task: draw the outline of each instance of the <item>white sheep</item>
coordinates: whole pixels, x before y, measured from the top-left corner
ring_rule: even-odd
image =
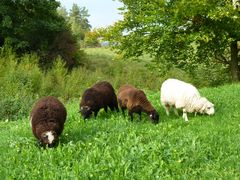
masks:
[[[195,116],[198,113],[204,114],[205,113],[209,115],[213,115],[215,111],[214,108],[214,104],[209,101],[204,97],[201,97],[200,94],[196,88],[192,85],[188,83],[175,79],[166,79],[168,80],[164,81],[161,87],[161,102],[166,111],[167,115],[169,115],[169,111],[172,106],[174,109],[174,111],[178,116],[177,109],[182,109],[183,111],[183,120],[188,121],[187,113],[190,113],[195,112]]]

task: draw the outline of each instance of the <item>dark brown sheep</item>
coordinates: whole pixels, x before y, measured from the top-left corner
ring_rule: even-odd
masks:
[[[118,111],[118,106],[117,99],[116,95],[112,86],[109,82],[103,81],[97,83],[90,88],[87,89],[83,94],[80,104],[80,111],[84,119],[89,118],[92,113],[94,113],[95,118],[101,108],[105,108],[104,109],[106,113],[109,106],[112,112],[114,109]]]
[[[46,145],[50,147],[53,147],[58,140],[58,138],[62,132],[64,127],[64,124],[66,119],[67,113],[66,109],[62,103],[56,98],[54,97],[48,96],[40,99],[34,105],[30,115],[30,121],[32,129],[32,131],[35,137],[39,140],[42,145]]]
[[[119,105],[122,111],[124,116],[125,116],[125,112],[124,114],[125,109],[128,109],[128,113],[131,118],[131,121],[133,121],[133,113],[138,113],[139,115],[140,121],[141,119],[141,113],[144,112],[148,114],[153,123],[158,123],[159,121],[159,115],[157,111],[156,111],[148,100],[144,92],[130,85],[124,85],[120,87],[120,88],[117,96]]]

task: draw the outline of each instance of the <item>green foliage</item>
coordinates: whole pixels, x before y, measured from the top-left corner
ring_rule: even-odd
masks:
[[[3,45],[11,47],[20,55],[31,52],[35,52],[40,56],[39,63],[42,68],[48,68],[54,63],[52,62],[59,54],[65,62],[67,67],[71,68],[78,65],[81,59],[76,59],[77,54],[78,50],[78,46],[76,41],[67,25],[67,23],[65,19],[57,13],[57,9],[60,5],[58,1],[52,0],[54,1],[44,0],[40,1],[28,0],[15,1],[9,0],[2,0],[0,3],[0,47],[4,46]]]
[[[98,41],[99,36],[96,32],[92,31],[89,32],[88,31],[85,35],[84,44],[85,47],[96,47],[100,46],[99,39]]]
[[[57,59],[59,55],[65,63],[65,66],[71,69],[74,67],[76,67],[82,63],[83,63],[85,56],[83,51],[81,50],[80,49],[78,44],[76,40],[70,31],[66,31],[59,34],[58,35],[53,42],[53,43],[47,56],[48,56],[47,59],[44,59],[40,62],[45,64],[45,68],[48,69],[46,68],[53,67],[51,66],[55,64],[54,59]],[[47,60],[45,63],[44,60]],[[48,60],[50,59],[51,61]]]
[[[11,119],[15,120],[22,116],[26,116],[31,108],[33,101],[37,98],[37,94],[36,94],[41,86],[42,74],[38,67],[37,63],[37,59],[35,55],[26,55],[21,58],[21,63],[19,64],[16,63],[16,57],[11,53],[9,59],[5,57],[0,57],[0,100],[1,98],[0,105],[0,115],[2,119]],[[31,60],[35,60],[35,62]]]
[[[65,23],[63,19],[58,15],[56,10],[59,5],[59,3],[55,1],[51,1],[45,0],[41,1],[25,0],[22,1],[2,0],[0,6],[1,7],[0,16],[2,20],[0,24],[0,37],[4,39],[4,41],[8,43],[18,51],[23,52],[31,50],[35,51],[40,50],[46,51],[57,34],[65,29]]]
[[[119,45],[113,46],[126,57],[135,57],[144,54],[150,54],[156,61],[159,66],[173,67],[177,67],[184,70],[191,70],[202,66],[218,62],[222,63],[231,73],[233,80],[240,80],[239,65],[239,57],[236,42],[240,40],[240,19],[239,10],[233,8],[232,1],[218,0],[209,1],[197,0],[192,0],[188,1],[184,0],[176,1],[171,0],[169,1],[163,0],[150,2],[146,0],[135,1],[125,0],[120,0],[125,5],[121,8],[124,19],[116,23],[112,28],[110,32],[109,40]]]
[[[87,32],[85,35],[84,43],[85,47],[99,47],[101,43],[107,39],[108,33],[108,28],[96,28],[91,31]]]
[[[139,122],[136,116],[133,122],[130,122],[128,118],[124,118],[120,113],[111,112],[107,114],[103,111],[100,112],[97,118],[84,122],[81,116],[77,112],[79,107],[78,100],[70,103],[66,104],[68,115],[64,130],[60,140],[60,144],[55,148],[41,148],[37,143],[35,138],[32,134],[29,119],[19,116],[20,121],[10,122],[0,121],[0,152],[1,167],[0,170],[1,178],[6,179],[51,179],[144,179],[236,179],[240,176],[239,169],[239,164],[240,160],[239,151],[240,146],[239,141],[240,136],[239,129],[239,120],[240,116],[239,109],[240,104],[238,98],[240,88],[239,84],[212,88],[205,88],[200,90],[201,94],[206,96],[214,102],[216,107],[216,113],[214,116],[200,115],[189,115],[189,123],[183,121],[182,117],[178,117],[171,113],[169,117],[165,113],[163,108],[159,104],[159,91],[147,92],[150,100],[160,113],[161,122],[157,125],[153,125],[149,120],[147,116],[143,116],[143,120]]]
[[[85,33],[89,31],[90,31],[91,27],[87,18],[91,15],[88,14],[88,9],[87,11],[86,7],[80,7],[76,4],[73,4],[69,14],[69,23],[74,36],[79,40],[83,40],[85,37]]]

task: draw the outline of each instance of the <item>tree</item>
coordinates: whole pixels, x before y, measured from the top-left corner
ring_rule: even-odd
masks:
[[[44,0],[40,1],[28,0],[17,1],[9,0],[2,0],[1,3],[0,17],[1,21],[0,28],[0,35],[4,40],[6,42],[13,46],[18,51],[34,50],[34,51],[46,49],[53,40],[57,33],[65,30],[65,26],[64,20],[57,14],[56,10],[59,5],[59,3],[55,1]]]
[[[70,11],[69,18],[69,22],[71,26],[71,29],[73,33],[77,38],[78,39],[83,40],[86,32],[90,31],[91,27],[90,23],[89,25],[88,16],[89,18],[88,10],[84,7],[80,7],[76,4],[73,4],[72,9]]]
[[[56,43],[54,44],[61,34],[66,33],[68,34],[68,39],[72,38],[66,22],[63,17],[59,16],[57,9],[60,5],[58,1],[52,0],[43,0],[39,1],[33,0],[0,0],[0,46],[3,46],[3,44],[7,44],[15,49],[17,53],[21,54],[31,52],[37,52],[41,57],[41,65],[44,66],[48,64],[52,64],[54,59],[47,58],[50,54],[55,53],[51,51],[55,49],[57,53],[58,52]],[[77,43],[73,40],[67,42],[71,42],[74,47]]]
[[[147,53],[154,57],[157,63],[161,63],[168,67],[175,66],[190,70],[199,64],[204,63],[206,64],[219,62],[228,67],[234,81],[240,81],[239,54],[237,43],[240,39],[240,13],[238,8],[232,4],[232,0],[213,0],[209,1],[205,0],[157,0],[153,1],[141,0],[137,1],[125,0],[119,0],[125,5],[121,9],[124,19],[116,23],[111,30],[112,36],[108,39],[114,42],[119,42],[115,48],[124,53],[124,55],[129,57],[142,55],[143,53]]]
[[[59,7],[57,10],[58,14],[64,18],[67,23],[69,20],[68,12],[67,11],[65,7]]]
[[[103,40],[104,41],[108,33],[107,30],[107,28],[94,28],[93,30],[86,33],[85,36],[84,43],[85,41],[85,46],[92,47],[96,47],[100,46],[100,42],[101,44]]]

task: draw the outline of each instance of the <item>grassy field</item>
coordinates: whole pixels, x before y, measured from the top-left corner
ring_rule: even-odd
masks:
[[[1,163],[0,174],[1,179],[112,179],[221,179],[239,179],[240,175],[240,102],[238,98],[240,90],[240,84],[235,85],[228,85],[215,88],[206,88],[200,90],[202,94],[206,96],[215,103],[216,109],[216,113],[213,117],[197,115],[197,116],[189,115],[189,123],[185,123],[181,117],[176,117],[173,112],[168,118],[163,109],[159,104],[159,92],[153,92],[147,91],[147,95],[159,112],[161,121],[158,125],[152,125],[146,115],[140,123],[137,117],[132,123],[128,119],[124,119],[121,113],[111,113],[107,114],[102,110],[96,119],[93,118],[85,123],[78,113],[78,100],[67,104],[68,115],[64,131],[60,139],[60,143],[58,147],[49,149],[40,148],[32,134],[28,119],[19,117],[19,121],[0,121],[0,159]]]

